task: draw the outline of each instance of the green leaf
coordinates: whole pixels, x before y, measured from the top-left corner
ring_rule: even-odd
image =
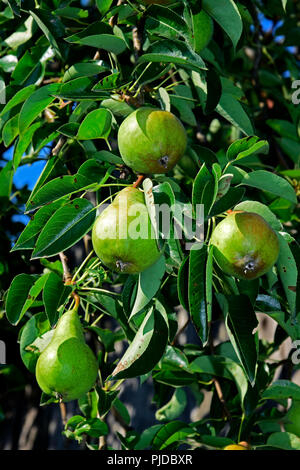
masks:
[[[198,71],[206,68],[205,64],[201,57],[186,46],[183,42],[175,40],[163,40],[153,43],[146,52],[139,58],[139,63],[152,62],[172,63],[181,67]]]
[[[238,9],[236,5],[233,0],[203,0],[202,5],[203,9],[221,26],[228,35],[233,44],[235,48],[242,34],[243,26],[242,20]]]
[[[283,229],[282,228],[282,224],[280,222],[271,210],[265,205],[257,201],[244,201],[234,207],[235,212],[236,211],[243,211],[256,213],[262,216],[269,224],[273,229],[278,231]]]
[[[252,333],[258,327],[258,322],[250,300],[247,295],[233,295],[225,297],[223,294],[217,294],[217,298],[225,316],[225,323],[230,340],[239,359],[251,383],[253,384],[255,380],[258,355],[258,340],[257,333]]]
[[[51,327],[55,325],[58,319],[58,308],[63,305],[72,291],[72,287],[63,284],[63,279],[53,272],[50,272],[45,284],[43,291],[43,300],[47,317],[50,323]]]
[[[50,44],[58,55],[59,57],[63,57],[63,49],[59,41],[59,40],[64,34],[65,29],[63,23],[49,11],[40,8],[33,11],[28,11],[33,18],[48,40]]]
[[[96,35],[87,36],[82,38],[75,42],[84,46],[88,46],[106,50],[107,51],[113,53],[117,55],[125,51],[127,47],[126,43],[123,39],[112,34],[98,34]]]
[[[14,147],[13,161],[14,167],[15,172],[21,161],[21,159],[23,155],[32,141],[33,136],[37,129],[41,127],[42,123],[41,122],[37,122],[28,128],[24,133],[18,140],[17,144]]]
[[[112,374],[114,379],[136,377],[150,372],[155,366],[161,358],[165,350],[168,340],[168,324],[167,317],[158,310],[152,307],[146,315],[133,340],[115,369]]]
[[[209,215],[209,217],[213,217],[227,211],[228,210],[233,208],[243,197],[245,193],[245,189],[241,187],[237,187],[233,188],[230,188],[227,193],[223,196],[222,196],[220,200],[217,200],[213,206]]]
[[[197,358],[190,364],[189,368],[190,372],[197,373],[202,373],[225,378],[231,380],[235,382],[239,393],[241,402],[243,403],[248,389],[248,385],[247,378],[241,366],[230,358],[217,355],[212,356],[202,356]]]
[[[8,291],[5,308],[6,308],[6,314],[9,321],[14,325],[18,324],[18,323],[26,312],[32,305],[43,288],[47,278],[47,275],[39,277],[39,276],[24,274],[19,274],[13,280]]]
[[[289,201],[293,203],[297,203],[296,193],[290,183],[285,179],[273,173],[263,170],[257,170],[249,173],[243,172],[243,176],[241,180],[240,184],[249,186],[254,187],[261,190],[267,191]]]
[[[183,18],[176,13],[170,9],[167,9],[158,5],[152,5],[147,14],[145,26],[147,32],[154,35],[159,35],[170,39],[175,38],[175,39],[180,35],[185,38],[188,38],[188,30],[187,25]]]
[[[293,318],[296,313],[296,291],[298,272],[296,263],[292,252],[287,241],[283,237],[280,233],[278,239],[279,237],[280,249],[279,256],[276,264],[278,269],[279,276],[283,286],[285,293],[286,297],[288,301],[292,316]]]
[[[48,105],[52,103],[55,99],[53,95],[59,90],[60,86],[59,84],[51,84],[42,87],[37,90],[30,95],[26,100],[22,107],[19,118],[19,129],[21,135]]]
[[[294,400],[300,400],[300,386],[288,380],[277,380],[271,384],[262,394],[262,399],[268,399],[282,401],[280,400],[291,398]]]
[[[10,146],[18,134],[19,133],[18,124],[19,115],[17,114],[6,122],[3,128],[2,135],[3,141],[6,147]]]
[[[23,102],[33,93],[35,89],[35,85],[30,85],[28,86],[23,88],[16,93],[8,102],[4,107],[0,113],[0,117],[19,104]]]
[[[236,141],[232,143],[228,149],[226,154],[228,161],[239,160],[246,157],[251,156],[258,154],[268,154],[269,150],[269,143],[265,140],[260,140],[259,137],[254,136],[250,137],[246,137],[242,139]]]
[[[71,80],[85,76],[87,77],[97,75],[103,72],[105,72],[110,69],[101,63],[103,61],[89,61],[87,62],[77,63],[71,66],[65,73],[62,80],[63,83],[67,82]]]
[[[97,7],[102,15],[104,15],[110,8],[113,2],[113,0],[96,0],[96,3]]]
[[[99,416],[103,419],[105,416],[110,410],[119,393],[119,390],[111,391],[107,391],[99,387],[97,387],[98,401],[98,406]]]
[[[240,129],[244,134],[249,135],[254,134],[253,126],[248,115],[245,111],[243,107],[236,97],[229,93],[223,91],[219,103],[216,108],[217,112],[226,119],[233,125]]]
[[[181,441],[185,442],[187,437],[196,434],[192,427],[189,427],[186,423],[179,421],[174,421],[164,425],[164,426],[159,429],[154,438],[152,445],[154,449],[161,450],[167,448],[172,445],[181,443]]]
[[[291,433],[285,432],[277,432],[270,435],[267,441],[267,446],[271,446],[277,448],[285,450],[300,450],[300,438],[295,435]]]
[[[81,124],[78,131],[77,137],[79,140],[92,139],[96,139],[100,138],[107,139],[111,131],[112,115],[108,110],[102,108],[90,112],[85,118]]]
[[[177,388],[169,402],[162,407],[156,411],[155,416],[156,420],[161,421],[172,421],[179,417],[183,412],[186,406],[187,402],[187,398],[185,393],[182,388]]]
[[[28,223],[16,242],[11,251],[15,251],[21,249],[33,249],[39,233],[43,228],[48,220],[59,207],[61,207],[65,200],[59,200],[38,210]]]
[[[49,322],[46,317],[45,312],[39,313],[31,317],[27,322],[21,332],[20,341],[20,354],[23,362],[27,368],[30,372],[34,373],[37,360],[39,355],[37,350],[36,352],[33,348],[28,348],[37,338],[45,333],[50,330],[50,326]]]
[[[203,245],[200,249],[197,249],[198,245],[190,251],[189,270],[189,286],[188,290],[189,308],[190,316],[203,345],[203,347],[206,343],[208,338],[207,304],[206,301],[206,273],[207,251],[207,246]]]
[[[33,18],[29,16],[25,21],[17,30],[4,40],[4,44],[9,47],[13,49],[17,49],[20,45],[24,45],[32,36],[35,30],[35,26],[33,20]]]
[[[163,256],[161,256],[156,263],[141,273],[139,275],[138,285],[137,292],[135,300],[129,319],[129,321],[133,319],[134,316],[144,308],[145,308],[155,295],[161,286],[161,282],[166,270],[165,264],[165,260]]]
[[[1,198],[9,198],[11,193],[12,188],[12,184],[14,172],[12,167],[14,162],[10,161],[6,163],[6,164],[0,171],[0,200],[1,202]]]
[[[204,204],[204,214],[205,218],[208,215],[213,204],[216,196],[216,184],[213,176],[207,168],[205,164],[203,164],[196,177],[193,184],[192,199],[193,206],[196,206],[196,204]]]
[[[32,255],[32,259],[57,255],[58,253],[67,249],[74,245],[78,241],[89,231],[95,219],[96,212],[94,207],[90,202],[85,199],[77,198],[62,207],[55,212],[46,224],[39,236],[34,251]]]

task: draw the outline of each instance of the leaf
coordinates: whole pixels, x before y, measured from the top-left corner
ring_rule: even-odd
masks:
[[[187,257],[183,260],[179,269],[177,280],[177,289],[179,300],[181,304],[185,310],[189,310],[188,289],[189,266],[189,256],[185,256]]]
[[[53,84],[46,85],[40,88],[31,94],[26,100],[21,109],[19,117],[19,131],[21,135],[47,106],[53,102],[55,98],[51,95],[56,94],[60,87],[60,84],[55,84],[51,83]]]
[[[58,313],[57,311],[60,306],[63,305],[72,291],[72,287],[63,284],[63,279],[53,272],[50,272],[45,284],[43,291],[43,300],[47,317],[50,323],[51,327],[55,325],[58,319]]]
[[[190,364],[189,368],[190,372],[197,373],[202,373],[225,378],[231,380],[232,380],[236,383],[242,405],[243,403],[248,389],[248,385],[247,378],[241,366],[230,358],[217,355],[212,356],[201,356],[197,358]]]
[[[177,388],[169,402],[162,407],[156,411],[155,416],[156,420],[161,421],[172,421],[179,417],[183,412],[186,406],[187,402],[187,398],[185,393],[182,388]]]
[[[60,43],[58,38],[61,38],[64,34],[65,29],[63,24],[58,17],[54,16],[50,11],[39,8],[33,11],[29,11],[30,14],[36,22],[39,27],[42,31],[55,51],[59,57],[63,58],[63,49]]]
[[[288,380],[277,380],[271,384],[262,394],[262,399],[268,399],[282,401],[280,400],[291,398],[294,400],[300,400],[300,386]]]
[[[189,310],[192,321],[204,347],[208,338],[207,303],[206,305],[206,272],[207,250],[207,246],[203,245],[200,249],[193,249],[190,251],[189,268],[189,285],[188,290]]]
[[[112,3],[113,3],[113,0],[96,0],[96,3],[97,7],[102,15],[103,15],[108,12],[110,8]]]
[[[135,315],[145,308],[155,295],[161,286],[161,282],[166,270],[165,264],[165,260],[162,255],[155,263],[143,272],[139,274],[138,286],[135,301],[129,319],[129,321],[133,319]]]
[[[225,316],[225,321],[226,327],[230,340],[239,359],[245,370],[250,382],[253,384],[255,380],[256,371],[258,356],[257,333],[252,333],[258,327],[258,322],[250,300],[247,295],[233,295],[225,297],[223,294],[217,294],[217,298]]]
[[[242,20],[238,9],[236,5],[233,0],[203,0],[202,5],[203,9],[221,26],[228,35],[233,44],[235,48],[242,34],[243,26]]]
[[[62,207],[55,212],[46,224],[39,236],[34,251],[32,255],[32,259],[53,256],[71,247],[85,235],[90,229],[95,219],[96,212],[94,207],[90,202],[85,199],[77,198]]]
[[[215,191],[215,182],[213,176],[207,168],[205,164],[203,164],[196,177],[194,181],[192,195],[192,202],[194,207],[197,204],[203,204],[204,208],[204,216],[207,216],[214,201]]]
[[[11,194],[13,178],[14,172],[12,166],[13,166],[13,162],[12,161],[8,161],[4,167],[0,170],[0,200],[2,204],[1,198],[9,198],[10,194]]]
[[[234,207],[235,212],[240,210],[243,211],[256,213],[263,217],[269,224],[273,229],[277,231],[282,230],[282,226],[280,222],[271,210],[265,205],[257,201],[244,201]]]
[[[107,391],[99,387],[97,387],[98,403],[98,409],[100,418],[103,419],[110,410],[119,393],[119,390],[111,391]]]
[[[213,217],[227,211],[228,210],[233,208],[243,197],[245,193],[245,189],[241,187],[233,187],[235,188],[230,188],[227,193],[223,196],[222,196],[220,200],[217,200],[213,206],[209,215],[209,217]]]
[[[173,444],[179,443],[182,441],[186,441],[186,438],[195,434],[195,432],[192,427],[189,427],[186,423],[179,421],[174,421],[166,424],[159,429],[154,438],[152,445],[154,449],[161,450],[167,448]]]
[[[133,340],[115,369],[112,374],[113,379],[136,377],[150,372],[155,366],[161,358],[165,350],[168,340],[168,324],[166,316],[164,315],[158,310],[152,307],[146,315]]]
[[[300,438],[295,435],[291,433],[285,432],[276,432],[272,434],[268,438],[267,442],[267,446],[271,446],[277,448],[287,450],[300,450]]]
[[[270,192],[291,202],[296,204],[297,200],[296,195],[294,190],[290,183],[285,179],[273,173],[263,170],[257,170],[250,173],[244,173],[240,184],[249,186],[254,187],[258,189]]]
[[[77,137],[79,140],[90,139],[96,139],[100,138],[107,139],[109,134],[111,130],[112,114],[107,110],[102,108],[90,112],[85,118],[81,124],[78,131]]]
[[[35,30],[33,19],[33,18],[29,16],[25,21],[17,30],[4,40],[4,44],[9,47],[13,49],[17,49],[20,45],[24,45],[32,36]]]
[[[48,220],[59,207],[61,207],[65,200],[59,200],[38,210],[28,223],[16,242],[11,251],[15,251],[21,249],[33,249],[39,233],[43,228]]]
[[[82,38],[75,42],[79,44],[86,46],[94,47],[99,49],[103,49],[109,52],[111,52],[117,55],[125,51],[127,47],[126,43],[123,39],[112,34],[98,34],[96,35],[87,36]]]
[[[48,321],[44,312],[35,315],[30,318],[22,329],[20,339],[20,354],[23,362],[27,368],[30,372],[34,373],[37,360],[39,355],[37,351],[31,350],[34,348],[28,348],[38,337],[49,331],[50,327],[49,321]]]
[[[244,134],[249,135],[254,134],[253,126],[248,115],[245,111],[243,107],[236,97],[229,93],[223,91],[219,103],[216,108],[216,111],[233,125],[240,129]]]
[[[139,59],[139,63],[149,62],[153,62],[172,63],[176,65],[180,65],[181,67],[191,69],[197,71],[201,70],[206,68],[205,64],[201,57],[188,48],[183,42],[175,40],[162,40],[154,43],[150,46],[146,53],[143,54]]]
[[[71,80],[85,76],[89,77],[90,76],[94,76],[106,71],[110,69],[101,63],[103,61],[87,61],[89,62],[76,63],[69,68],[65,73],[61,82],[65,83]]]
[[[260,140],[259,137],[253,136],[251,137],[247,137],[238,140],[232,143],[228,149],[226,154],[228,161],[239,160],[249,156],[252,156],[258,154],[269,154],[269,143],[265,140]]]
[[[41,127],[42,123],[41,122],[37,122],[28,128],[24,133],[18,140],[17,144],[14,147],[13,161],[14,167],[15,172],[21,161],[21,159],[23,155],[32,141],[33,136],[37,129]]]
[[[17,114],[6,122],[3,128],[2,135],[3,140],[4,144],[6,147],[10,146],[18,134],[19,132],[18,125],[18,121],[19,115]]]
[[[276,263],[278,269],[278,273],[283,286],[288,303],[291,311],[292,317],[294,317],[296,313],[296,292],[290,289],[297,286],[297,279],[298,275],[297,266],[295,260],[288,243],[280,233],[278,237],[280,245],[280,250],[278,259]]]
[[[33,93],[35,89],[35,85],[30,85],[28,86],[23,88],[16,93],[8,102],[4,107],[0,113],[0,117],[7,113],[10,110],[19,104],[23,102]]]
[[[7,317],[10,323],[16,326],[26,312],[31,306],[41,291],[46,281],[46,276],[39,276],[24,274],[19,274],[13,280],[8,291],[5,305]]]
[[[147,32],[151,34],[158,35],[168,38],[174,38],[176,39],[179,35],[185,38],[188,38],[188,30],[187,25],[183,18],[176,13],[170,9],[167,9],[158,5],[153,6],[148,10],[145,26]]]

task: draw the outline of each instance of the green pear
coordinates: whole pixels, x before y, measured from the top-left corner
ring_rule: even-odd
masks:
[[[94,250],[103,263],[109,268],[115,272],[134,274],[142,272],[156,262],[161,254],[158,249],[155,237],[152,233],[150,220],[144,198],[143,192],[136,188],[132,187],[127,187],[121,191],[115,198],[113,202],[99,215],[94,224],[92,232],[92,241]]]
[[[98,369],[97,361],[92,351],[85,342],[83,329],[78,316],[76,308],[63,314],[59,320],[56,327],[51,341],[41,354],[38,359],[36,367],[36,378],[40,387],[46,394],[54,396],[65,402],[77,399],[90,390],[96,381]]]
[[[300,400],[293,400],[292,404],[287,413],[285,417],[285,422],[284,426],[286,431],[291,433],[294,434],[300,438]]]
[[[187,146],[187,138],[185,128],[177,117],[173,114],[167,111],[158,110],[154,108],[142,107],[130,114],[122,123],[119,129],[118,136],[118,144],[121,155],[126,165],[130,167],[134,171],[141,174],[166,173],[172,169],[184,154]]]
[[[213,232],[210,242],[214,247],[214,258],[222,271],[239,279],[251,280],[259,277],[268,272],[276,262],[279,254],[279,242],[276,233],[266,221],[263,217],[255,213],[239,211],[234,211],[218,224]]]

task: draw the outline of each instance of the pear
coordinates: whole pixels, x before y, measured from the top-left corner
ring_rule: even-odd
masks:
[[[127,187],[120,192],[109,206],[99,215],[94,224],[92,232],[92,241],[94,250],[103,263],[109,268],[115,272],[134,274],[142,272],[156,262],[161,254],[157,246],[156,240],[151,231],[151,222],[148,213],[143,194],[139,189],[132,187]]]
[[[98,368],[97,361],[92,351],[85,342],[83,330],[77,312],[77,307],[63,314],[59,320],[56,327],[51,341],[41,354],[38,359],[36,367],[36,378],[40,387],[46,394],[54,396],[64,402],[66,402],[77,399],[90,390],[96,381]]]
[[[214,247],[214,257],[217,263],[224,273],[228,274],[240,279],[250,280],[258,278],[268,272],[276,262],[279,255],[279,242],[276,233],[263,217],[255,213],[240,211],[233,211],[217,225],[213,232],[210,242]]]
[[[185,129],[182,123],[175,115],[170,112],[148,107],[141,107],[129,115],[121,124],[118,133],[118,144],[120,153],[125,164],[131,168],[134,172],[142,174],[156,174],[168,173],[178,162],[184,154],[187,146],[187,137]]]

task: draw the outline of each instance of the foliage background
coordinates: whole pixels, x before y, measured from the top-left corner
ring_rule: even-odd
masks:
[[[31,192],[46,163],[52,172],[49,179],[62,175],[74,175],[85,162],[89,162],[82,175],[95,177],[89,183],[99,182],[106,174],[108,183],[132,184],[135,175],[121,164],[116,139],[118,125],[129,112],[144,103],[171,110],[185,123],[189,140],[189,159],[171,175],[190,199],[193,191],[205,198],[202,192],[206,169],[213,176],[213,162],[223,169],[228,162],[226,152],[232,143],[249,135],[258,135],[259,151],[254,153],[255,140],[250,146],[250,154],[229,171],[234,173],[233,187],[246,175],[261,170],[268,171],[269,182],[263,178],[248,187],[244,199],[259,201],[269,207],[282,225],[282,230],[299,241],[299,166],[300,158],[299,125],[300,107],[292,103],[292,83],[299,78],[299,6],[295,0],[225,2],[221,13],[209,10],[209,2],[177,2],[172,11],[156,6],[147,9],[133,2],[97,1],[93,2],[8,0],[1,2],[0,21],[0,91],[5,89],[7,104],[26,90],[24,96],[8,109],[5,104],[0,105],[1,154],[0,191],[1,206],[0,251],[0,272],[1,306],[0,337],[7,345],[7,364],[0,369],[0,431],[2,448],[55,448],[85,446],[61,437],[59,408],[55,404],[39,408],[40,393],[33,375],[25,367],[20,357],[18,340],[21,328],[31,316],[43,311],[43,298],[38,298],[21,319],[18,327],[12,326],[5,316],[5,295],[15,276],[24,273],[32,275],[50,272],[62,277],[62,267],[58,258],[45,258],[32,260],[29,250],[9,251],[31,217],[23,214]],[[126,439],[111,437],[111,445],[130,447],[135,437],[147,427],[162,422],[155,419],[155,411],[168,401],[174,390],[156,380],[153,394],[151,379],[139,387],[139,379],[126,380],[121,397],[131,415],[131,424],[122,404],[109,415],[109,424],[128,434]],[[269,396],[276,402],[248,398],[244,434],[248,438],[254,428],[252,439],[263,446],[271,434],[279,430],[273,418],[284,416],[285,403],[275,394]],[[223,417],[214,383],[197,389],[184,387],[189,403],[180,418],[185,425],[191,421],[191,411],[201,405],[204,392],[213,391],[212,405],[202,405],[196,419]],[[285,294],[299,307],[295,291],[286,291],[284,281],[270,280],[260,286],[262,294],[278,299],[287,324],[291,314]],[[262,370],[269,356],[278,350],[292,330],[280,321],[273,335],[261,344],[259,363]],[[90,248],[90,240],[83,229],[81,242],[74,238],[67,252],[70,268],[75,271]],[[176,276],[170,276],[162,291],[165,303],[184,320],[186,314],[179,306],[185,299],[177,298]],[[212,15],[214,27],[213,37],[205,49],[194,38],[205,38],[204,32],[197,29],[196,17],[202,7]],[[289,358],[290,351],[285,351],[282,364],[268,366],[269,378],[294,379],[296,370]],[[92,269],[88,276],[93,285],[117,291],[124,280],[115,278],[103,270],[95,273]],[[189,359],[199,353],[201,343],[191,323],[176,344],[183,353],[185,341],[192,344]],[[76,139],[78,124],[95,109],[101,110],[95,135],[81,127],[83,139]],[[220,308],[216,303],[212,333],[215,343],[224,342]],[[216,426],[216,434],[236,440],[241,419],[233,420],[230,431],[223,429],[224,422]],[[96,302],[111,313],[101,323],[101,329],[119,330],[109,306],[98,296]],[[95,205],[110,194],[110,188],[98,188],[86,194],[86,200]],[[111,362],[120,357],[127,344],[118,342],[110,354]],[[99,343],[90,332],[87,341],[100,352],[105,350],[105,340]],[[200,423],[201,435],[213,435],[214,424]],[[230,397],[232,386],[223,376],[221,382],[225,395]],[[68,406],[68,417],[81,413],[76,403]],[[241,417],[241,409],[229,400],[228,406]],[[144,395],[149,403],[149,417],[145,418]],[[55,152],[61,157],[53,170],[49,161],[56,162]],[[280,190],[275,175],[286,181]],[[250,298],[258,287],[254,285],[252,295],[245,287],[243,293]],[[230,357],[229,347],[224,345],[222,355]],[[196,436],[197,445],[207,445],[213,441],[203,442]],[[281,413],[273,406],[279,401],[283,407]],[[232,208],[243,196],[234,203],[234,196],[226,209]],[[265,426],[257,427],[258,420],[266,420]],[[236,148],[231,147],[235,159],[239,153]],[[265,380],[261,390],[267,388],[269,381]],[[156,178],[155,184],[163,183],[164,179]],[[205,373],[202,382],[210,382]],[[69,188],[60,186],[67,195]],[[97,318],[91,308],[91,319]],[[173,266],[175,274],[179,264]],[[33,95],[42,89],[41,95]]]

